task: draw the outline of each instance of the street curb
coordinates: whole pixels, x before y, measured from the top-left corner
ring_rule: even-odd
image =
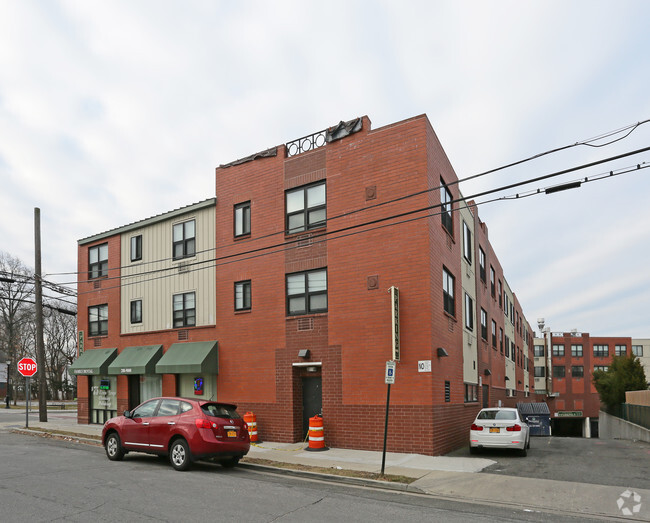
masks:
[[[77,441],[88,444],[93,444],[101,446],[101,438],[95,438],[79,436],[74,434],[66,434],[58,433],[47,430],[40,429],[20,428],[14,428],[11,432],[18,433],[28,434],[35,435],[48,435],[66,440],[70,440]]]
[[[376,488],[380,489],[421,494],[428,494],[419,488],[406,483],[392,482],[347,476],[343,475],[306,471],[242,462],[239,462],[238,467],[270,473],[298,477],[306,479],[331,482],[336,483],[342,483],[355,486]]]
[[[421,494],[428,494],[419,488],[406,483],[382,481],[335,474],[330,474],[307,471],[242,462],[240,462],[237,467],[263,472],[298,477],[306,479],[339,483],[362,487],[366,487],[403,492],[407,492]],[[77,441],[83,443],[101,446],[101,438],[94,438],[84,437],[72,434],[60,434],[48,430],[36,428],[14,428],[12,432],[35,435],[48,435],[71,441]]]

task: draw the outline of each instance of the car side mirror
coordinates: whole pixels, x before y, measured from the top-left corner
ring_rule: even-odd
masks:
[[[123,414],[125,418],[131,418],[132,416],[131,412],[129,410],[125,410]]]

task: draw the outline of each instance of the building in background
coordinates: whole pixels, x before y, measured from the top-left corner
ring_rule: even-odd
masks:
[[[644,366],[646,376],[650,376],[650,359],[647,354],[650,349],[650,340],[633,339],[629,337],[592,337],[587,333],[576,332],[555,332],[545,329],[544,337],[534,339],[534,380],[535,394],[541,396],[540,401],[546,401],[550,409],[553,434],[589,437],[597,437],[599,413],[601,402],[592,377],[595,370],[607,370],[611,364],[614,356],[628,356],[632,354],[638,357]],[[542,319],[539,327],[544,330]]]
[[[386,405],[385,362],[398,360],[391,395],[387,450],[440,455],[467,443],[469,425],[482,406],[511,405],[527,400],[534,385],[532,370],[532,331],[488,239],[487,225],[480,220],[476,204],[463,200],[455,173],[426,116],[422,115],[373,130],[367,117],[355,119],[216,168],[216,198],[79,240],[79,317],[80,356],[71,368],[78,378],[80,423],[101,423],[109,416],[158,394],[178,394],[236,403],[241,411],[254,411],[261,439],[294,443],[305,438],[309,417],[322,413],[326,444],[337,447],[378,450],[382,444]]]

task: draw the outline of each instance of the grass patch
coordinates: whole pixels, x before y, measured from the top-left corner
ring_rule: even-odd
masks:
[[[312,466],[293,463],[280,462],[269,460],[256,458],[244,457],[240,462],[285,469],[325,474],[350,477],[380,481],[408,484],[413,482],[418,478],[414,478],[398,475],[383,475],[371,472]]]

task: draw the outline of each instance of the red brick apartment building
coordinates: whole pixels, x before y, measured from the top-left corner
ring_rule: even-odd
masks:
[[[385,367],[393,357],[392,287],[398,290],[399,355],[390,400],[388,450],[440,455],[467,443],[468,427],[481,406],[523,402],[533,388],[531,328],[491,246],[486,224],[480,221],[475,204],[462,200],[456,175],[425,114],[374,130],[365,116],[216,168],[216,198],[79,240],[79,316],[80,356],[71,369],[78,376],[79,422],[97,423],[156,394],[192,395],[237,403],[240,412],[255,412],[260,438],[269,441],[295,442],[304,440],[309,416],[322,413],[327,446],[378,450],[382,445],[386,403]]]
[[[564,333],[556,332],[546,332],[543,338],[534,338],[534,360],[535,394],[549,405],[553,434],[592,437],[597,437],[599,412],[601,404],[592,376],[595,370],[607,370],[615,356],[628,356],[633,353],[645,365],[644,348],[647,357],[649,351],[648,340],[635,340],[629,337],[591,337],[588,333],[573,332]]]

